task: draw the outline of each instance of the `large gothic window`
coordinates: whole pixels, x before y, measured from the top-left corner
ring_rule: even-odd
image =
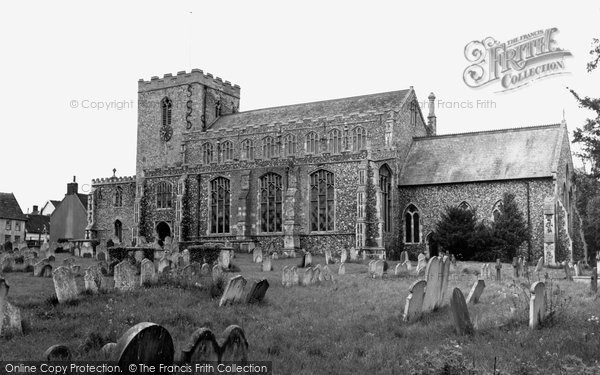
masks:
[[[225,141],[220,145],[222,153],[222,157],[224,161],[229,161],[233,160],[233,154],[234,150],[233,146],[233,142],[229,141]]]
[[[160,182],[156,187],[156,204],[158,209],[172,208],[172,185],[168,182]]]
[[[419,212],[417,208],[412,204],[410,204],[405,211],[404,217],[405,221],[405,243],[420,243],[420,229]]]
[[[379,181],[381,193],[381,205],[382,209],[383,229],[384,231],[389,232],[391,231],[391,226],[392,222],[391,218],[392,206],[391,188],[392,184],[392,175],[390,170],[387,165],[383,165],[379,171]]]
[[[227,178],[219,177],[211,181],[211,233],[230,233],[230,182]]]
[[[123,197],[123,191],[122,187],[118,186],[117,186],[115,191],[114,202],[114,206],[119,207],[123,206],[122,205]]]
[[[161,102],[161,109],[162,125],[163,127],[172,125],[171,124],[172,116],[172,104],[171,100],[167,97],[164,97]]]
[[[285,155],[287,156],[291,156],[295,155],[296,151],[296,136],[292,134],[287,134],[284,138],[284,143]]]
[[[311,231],[334,231],[334,174],[324,170],[320,170],[310,174],[310,225]]]
[[[279,155],[278,151],[277,142],[273,137],[268,136],[263,139],[263,156],[266,160],[267,159],[274,157],[278,157]]]
[[[213,150],[213,146],[211,143],[207,142],[203,144],[202,148],[203,158],[203,162],[204,164],[208,164],[212,163],[214,159],[212,158],[214,157]]]
[[[337,129],[334,129],[329,132],[328,145],[328,151],[331,153],[339,153],[343,150],[342,143],[342,136],[341,131]]]
[[[311,132],[306,135],[306,153],[312,154],[316,154],[318,150],[318,147],[319,143],[318,136],[315,132]]]
[[[261,221],[261,232],[282,232],[282,208],[283,196],[282,178],[280,175],[273,173],[269,173],[260,178],[260,199]]]
[[[358,126],[360,127],[356,127],[353,129],[352,140],[352,147],[353,151],[358,151],[362,150],[366,148],[366,130],[362,127]]]
[[[252,140],[248,139],[247,139],[242,142],[242,159],[245,160],[253,160],[254,158],[254,144]]]

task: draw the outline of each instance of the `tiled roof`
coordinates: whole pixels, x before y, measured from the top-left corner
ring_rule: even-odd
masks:
[[[560,124],[549,125],[479,132],[415,138],[405,161],[399,180],[399,185],[422,185],[497,180],[550,177],[554,171],[556,161],[559,157],[560,143],[565,135]]]
[[[7,219],[21,220],[25,221],[26,217],[23,213],[13,193],[0,193],[0,218]]]
[[[44,215],[40,215],[28,214],[27,216],[26,231],[29,233],[44,233],[44,225],[48,234],[50,231],[50,216]]]
[[[276,122],[287,122],[293,120],[302,120],[306,118],[332,117],[338,115],[345,115],[351,113],[362,113],[370,110],[381,111],[399,107],[403,102],[410,89],[390,92],[344,98],[276,107],[240,112],[222,116],[211,126],[211,129],[229,129],[233,127],[245,127],[251,125],[259,125],[268,124]]]
[[[55,208],[55,209],[58,208],[61,203],[61,201],[59,200],[50,200],[50,201]]]
[[[79,199],[83,205],[86,210],[87,210],[87,207],[88,195],[86,194],[77,193],[77,195]]]

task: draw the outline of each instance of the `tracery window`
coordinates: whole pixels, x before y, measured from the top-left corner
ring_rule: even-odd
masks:
[[[310,225],[311,231],[334,231],[334,226],[335,201],[334,192],[334,174],[325,170],[320,170],[310,174]]]
[[[211,226],[210,233],[230,233],[230,181],[223,177],[218,177],[211,181]]]
[[[282,213],[283,195],[282,178],[280,175],[273,173],[269,173],[260,178],[260,201],[261,223],[261,232],[282,232]]]

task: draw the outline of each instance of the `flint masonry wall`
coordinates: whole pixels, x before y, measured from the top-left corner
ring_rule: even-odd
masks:
[[[123,243],[127,245],[131,245],[132,239],[132,228],[134,227],[133,210],[135,195],[135,177],[127,177],[125,178],[111,178],[94,180],[92,186],[93,192],[92,205],[94,205],[94,223],[93,227],[97,234],[97,238],[103,243],[112,238],[116,244],[114,229],[114,224],[117,219],[122,222],[122,231]],[[121,188],[122,194],[122,203],[119,207],[115,203],[115,199],[117,188]]]

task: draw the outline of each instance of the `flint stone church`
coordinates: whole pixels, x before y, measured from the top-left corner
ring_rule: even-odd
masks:
[[[94,179],[88,206],[87,237],[128,246],[171,238],[181,247],[209,242],[228,242],[243,250],[254,246],[269,247],[290,255],[302,249],[318,253],[328,248],[334,251],[353,247],[372,257],[385,257],[399,249],[407,250],[413,259],[422,251],[434,255],[438,250],[430,235],[446,204],[476,208],[481,219],[492,220],[502,204],[503,192],[512,192],[531,229],[531,236],[520,252],[530,260],[543,256],[550,263],[583,258],[585,250],[580,234],[580,220],[574,207],[573,167],[566,123],[448,135],[436,135],[435,96],[429,94],[429,115],[424,119],[413,87],[398,91],[239,112],[240,87],[197,69],[138,81],[138,115],[136,176]]]

